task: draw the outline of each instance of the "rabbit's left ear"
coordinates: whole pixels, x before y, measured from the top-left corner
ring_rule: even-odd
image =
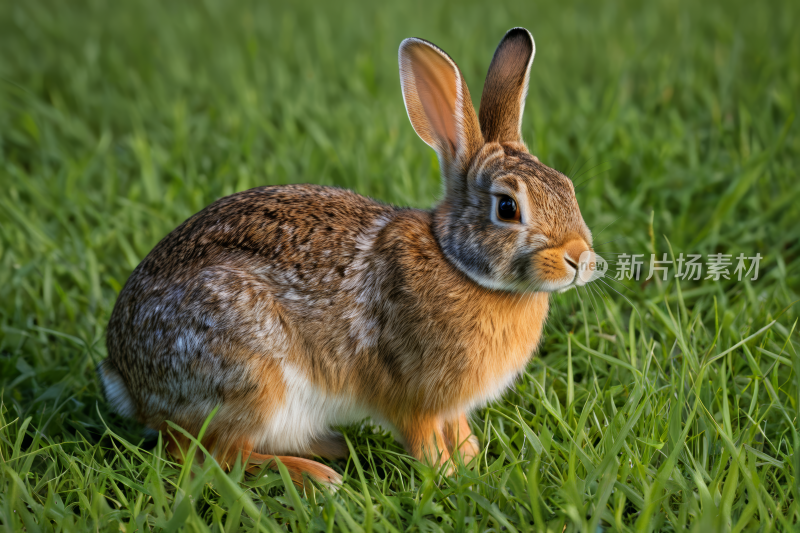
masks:
[[[454,185],[463,180],[471,160],[483,144],[480,128],[471,100],[468,89],[456,64],[446,53],[435,45],[422,39],[410,38],[401,43],[399,54],[401,85],[407,112],[414,129],[424,142],[436,150],[446,179]]]
[[[524,28],[513,28],[507,32],[497,48],[488,71],[480,103],[479,116],[480,127],[486,142],[522,142],[521,133],[521,123],[528,86],[530,69],[535,53],[535,43],[530,33]]]

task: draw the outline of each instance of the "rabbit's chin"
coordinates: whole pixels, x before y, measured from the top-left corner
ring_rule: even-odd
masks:
[[[564,292],[577,285],[583,285],[580,279],[566,279],[558,281],[554,281],[538,279],[531,279],[521,280],[517,279],[511,280],[500,280],[470,272],[462,269],[462,271],[474,282],[483,287],[491,290],[515,293],[521,294],[543,292],[549,293]]]
[[[593,281],[598,278],[594,278],[587,281],[583,279],[579,276],[575,276],[577,277],[571,281],[567,285],[550,292],[565,293],[572,289],[582,287]]]
[[[477,279],[473,276],[469,276],[480,285],[489,289],[522,294],[542,292],[547,293],[564,293],[575,287],[583,286],[585,283],[578,279],[569,279],[557,282],[547,280],[515,281],[507,282],[488,279]]]

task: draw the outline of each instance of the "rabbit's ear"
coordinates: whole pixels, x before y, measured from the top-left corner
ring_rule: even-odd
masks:
[[[486,142],[522,142],[521,133],[521,123],[528,86],[530,69],[535,53],[535,43],[530,33],[524,28],[513,28],[507,32],[496,50],[488,71],[480,103],[479,120],[482,132]]]
[[[443,51],[431,43],[421,39],[409,38],[400,43],[399,60],[402,92],[408,116],[416,132],[424,142],[436,150],[446,177],[454,177],[453,172],[462,176],[466,173],[470,160],[483,144],[480,128],[466,84],[455,62]]]

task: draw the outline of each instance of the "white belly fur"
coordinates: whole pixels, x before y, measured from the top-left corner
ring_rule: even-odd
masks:
[[[359,402],[356,397],[345,395],[332,395],[324,392],[312,384],[301,371],[285,362],[282,367],[285,390],[284,403],[276,410],[254,438],[255,450],[261,453],[284,454],[306,454],[315,440],[327,438],[333,431],[330,426],[351,424],[372,417],[372,422],[392,432],[395,438],[402,439],[395,427],[367,405]],[[506,375],[463,406],[452,413],[442,413],[444,418],[456,418],[463,412],[468,413],[497,399],[510,388],[523,369],[510,370]]]
[[[255,449],[260,453],[285,454],[306,454],[313,442],[319,439],[323,439],[332,433],[331,426],[353,423],[361,420],[372,414],[366,406],[359,404],[354,397],[341,395],[336,396],[325,393],[311,383],[300,370],[285,362],[282,367],[285,392],[283,404],[275,410],[260,431],[254,438]]]

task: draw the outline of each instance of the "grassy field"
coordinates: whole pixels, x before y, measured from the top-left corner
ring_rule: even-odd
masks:
[[[302,2],[52,2],[0,2],[0,523],[5,531],[235,531],[441,531],[790,531],[800,525],[800,435],[797,430],[800,403],[800,340],[796,327],[800,295],[800,136],[795,118],[800,90],[800,2],[649,2],[423,2],[306,4]],[[473,426],[485,449],[476,464],[448,478],[410,459],[388,433],[367,424],[344,429],[355,452],[349,460],[329,463],[346,477],[337,494],[315,489],[300,494],[276,472],[253,478],[221,471],[214,463],[180,466],[164,455],[161,439],[109,411],[93,369],[105,356],[105,329],[117,295],[131,271],[156,243],[180,222],[221,196],[259,185],[304,182],[340,185],[397,204],[431,207],[441,191],[435,155],[415,136],[403,108],[397,70],[397,46],[408,35],[431,39],[457,59],[476,99],[497,41],[512,26],[528,27],[538,43],[523,126],[525,140],[542,161],[574,178],[581,209],[602,255],[682,253],[763,255],[757,281],[676,279],[598,283],[589,290],[556,296],[541,352],[503,399],[473,414]]]

